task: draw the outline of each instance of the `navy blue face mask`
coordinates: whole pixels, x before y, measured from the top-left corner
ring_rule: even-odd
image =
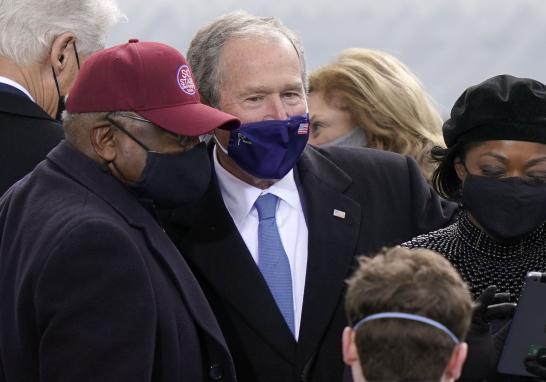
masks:
[[[244,124],[237,129],[231,130],[229,142],[227,150],[217,142],[222,151],[234,160],[237,165],[250,174],[261,179],[281,179],[292,169],[299,158],[307,143],[309,132],[309,123],[308,114],[293,116],[286,120],[267,120]]]

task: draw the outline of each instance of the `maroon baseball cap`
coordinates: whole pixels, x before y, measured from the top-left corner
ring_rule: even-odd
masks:
[[[241,124],[237,118],[201,103],[200,98],[191,70],[183,56],[175,49],[165,44],[153,42],[140,42],[136,39],[132,39],[127,43],[115,46],[95,53],[86,60],[67,98],[66,109],[69,113],[109,112],[114,111],[133,111],[162,128],[178,135],[195,136],[207,133],[217,128],[228,129],[236,128]]]

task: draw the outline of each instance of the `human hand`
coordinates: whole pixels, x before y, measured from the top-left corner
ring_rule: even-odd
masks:
[[[508,302],[510,298],[510,293],[496,293],[496,286],[488,286],[475,301],[476,305],[473,316],[470,331],[467,338],[469,349],[467,360],[464,366],[460,381],[493,381],[500,380],[496,370],[496,366],[509,328],[510,320],[514,313],[516,304]]]
[[[540,378],[546,378],[546,348],[543,348],[538,351],[536,355],[526,357],[525,361],[524,361],[526,369],[528,372]]]
[[[472,320],[472,326],[471,330],[475,332],[482,333],[489,332],[490,328],[489,323],[495,320],[506,320],[512,318],[516,307],[516,303],[510,303],[510,293],[497,293],[497,286],[491,285],[484,290],[476,300],[477,307],[475,309]]]

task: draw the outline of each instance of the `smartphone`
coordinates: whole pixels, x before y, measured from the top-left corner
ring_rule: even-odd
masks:
[[[530,355],[536,356],[540,352],[542,353],[546,351],[546,273],[536,272],[529,272],[526,276],[525,284],[520,297],[498,365],[498,372],[505,374],[509,374],[521,376],[534,376],[526,371],[524,363],[524,359]]]

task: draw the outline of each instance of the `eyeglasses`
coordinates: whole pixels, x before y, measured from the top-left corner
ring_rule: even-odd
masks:
[[[190,147],[194,145],[199,142],[199,137],[178,135],[164,129],[158,126],[153,122],[144,118],[135,115],[122,112],[117,112],[115,113],[109,113],[107,117],[106,117],[111,123],[122,131],[147,151],[152,151],[132,134],[129,132],[117,122],[112,119],[112,114],[122,117],[147,123],[158,129],[163,133],[167,134],[173,137],[178,143],[181,147],[186,148]]]

